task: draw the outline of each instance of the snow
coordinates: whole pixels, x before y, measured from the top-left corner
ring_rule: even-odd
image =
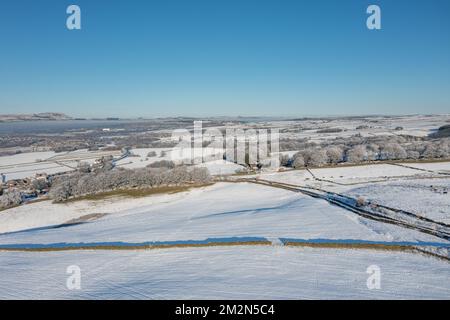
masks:
[[[186,195],[186,191],[175,194],[164,194],[132,199],[121,197],[109,197],[101,200],[89,201],[85,200],[66,203],[54,203],[48,200],[47,201],[33,202],[17,207],[0,212],[0,234],[50,226],[60,225],[85,216],[95,214],[111,214],[132,209],[137,209],[143,206],[148,206],[175,200]]]
[[[308,239],[353,239],[382,241],[444,242],[437,238],[407,229],[364,219],[346,210],[329,204],[328,202],[285,190],[247,183],[218,183],[209,187],[205,187],[180,194],[163,196],[158,198],[149,197],[141,199],[142,202],[131,208],[121,203],[122,210],[110,210],[120,202],[103,207],[99,205],[89,213],[105,213],[104,217],[91,222],[59,228],[47,228],[0,235],[0,245],[11,244],[95,243],[114,242],[128,242],[132,243],[151,242],[204,240],[210,238],[254,237]],[[0,214],[0,218],[10,222],[6,228],[19,230],[25,218],[20,219],[20,207],[15,211],[6,210]],[[68,203],[67,208],[79,216],[79,208],[88,204],[73,206]],[[51,217],[59,214],[56,210],[48,212]],[[134,202],[127,199],[122,199],[123,202]],[[40,212],[35,207],[31,212]],[[68,214],[63,219],[68,219]]]
[[[428,257],[399,252],[356,250],[317,249],[273,246],[243,246],[233,247],[181,248],[135,251],[88,251],[28,253],[20,252],[0,252],[0,299],[229,299],[450,299],[450,270],[448,262]],[[77,265],[81,271],[81,290],[68,290],[65,284],[68,278],[67,267]],[[377,265],[381,270],[380,289],[368,289],[367,280],[370,275],[366,272],[370,265]]]
[[[80,161],[91,163],[105,155],[115,154],[116,155],[121,153],[117,151],[101,151],[75,150],[77,151],[60,153],[50,152],[33,152],[0,157],[0,172],[6,176],[6,180],[11,180],[29,178],[41,173],[52,174],[73,171],[77,166]]]
[[[392,181],[419,180],[429,178],[445,178],[445,176],[440,175],[436,172],[428,172],[397,165],[385,164],[370,164],[372,165],[338,166],[326,168],[316,168],[309,171],[305,169],[297,170],[290,170],[278,173],[264,173],[258,176],[263,179],[277,182],[301,185],[313,186],[326,189],[332,191],[338,191],[347,190],[357,185],[373,184],[388,181]],[[411,166],[408,162],[404,166]]]
[[[377,184],[366,185],[348,190],[346,194],[355,197],[363,197],[367,199],[384,205],[393,207],[414,213],[423,216],[427,217],[433,220],[443,222],[450,225],[450,195],[448,192],[450,189],[450,179],[425,179],[414,181],[400,181]]]
[[[127,157],[123,159],[116,162],[117,166],[129,169],[142,168],[154,162],[164,160],[171,160],[170,148],[139,148],[135,149],[131,149],[130,151],[133,156]],[[152,151],[155,151],[157,155],[154,157],[147,157],[148,153]],[[165,156],[161,157],[161,152],[165,152],[166,154]]]
[[[213,175],[229,175],[234,174],[240,172],[245,169],[244,168],[244,167],[237,164],[233,163],[223,160],[218,160],[214,161],[211,161],[207,162],[197,165],[198,167],[202,167],[207,168],[210,174]]]
[[[447,261],[411,252],[333,248],[327,249],[284,246],[283,240],[344,243],[372,241],[385,244],[404,243],[425,245],[449,246],[450,242],[412,230],[363,218],[325,201],[282,189],[248,183],[220,183],[173,194],[162,194],[138,198],[112,197],[95,201],[84,200],[59,204],[44,201],[28,204],[0,212],[0,246],[47,246],[51,248],[93,246],[107,243],[119,246],[149,243],[203,243],[207,241],[226,242],[232,239],[267,239],[271,245],[261,246],[220,246],[142,250],[91,250],[48,252],[14,252],[0,251],[0,299],[207,299],[450,299],[450,269]],[[328,181],[318,181],[306,170],[294,170],[277,173],[261,173],[259,178],[299,185],[308,185],[344,193],[354,197],[362,196],[382,204],[413,212],[441,222],[450,223],[450,196],[443,192],[450,187],[450,179],[443,175],[387,164],[311,169],[315,177]],[[150,148],[131,150],[139,156],[120,160],[119,165],[130,168],[143,167],[154,161],[173,159],[170,152],[163,158],[159,157],[161,149]],[[196,165],[206,167],[215,175],[231,174],[242,167],[220,160]],[[66,289],[67,269],[70,265],[80,266],[82,273],[82,290]],[[366,269],[373,264],[381,268],[381,290],[368,290]],[[448,173],[448,163],[406,163],[407,166]],[[74,155],[61,155],[66,164],[76,158],[85,158],[85,152]],[[77,219],[87,219],[84,223],[59,226]],[[157,157],[146,159],[147,153],[157,149]],[[25,169],[30,158],[28,154],[21,164]],[[418,130],[426,131],[428,124]]]
[[[1,156],[0,159],[0,166],[4,166],[26,164],[30,163],[35,162],[38,160],[44,160],[56,155],[56,153],[52,151],[48,151],[50,152],[37,152],[23,153],[14,155],[6,156]]]
[[[6,180],[16,179],[20,179],[33,176],[37,173],[55,173],[63,171],[72,170],[68,168],[55,163],[43,162],[39,162],[48,159],[54,156],[55,152],[32,152],[30,153],[26,153],[0,157],[0,172],[6,176]]]
[[[116,163],[117,166],[129,169],[141,168],[145,167],[154,162],[163,160],[172,161],[177,164],[189,161],[189,165],[192,159],[203,154],[204,162],[198,165],[200,167],[207,167],[211,175],[218,175],[233,174],[243,169],[239,165],[221,160],[222,156],[222,150],[218,151],[217,149],[206,147],[202,149],[198,148],[186,148],[182,149],[168,148],[142,148],[129,150],[134,155],[121,160]],[[154,150],[158,156],[152,157],[147,157],[148,153]],[[165,156],[160,156],[163,151],[165,152]]]

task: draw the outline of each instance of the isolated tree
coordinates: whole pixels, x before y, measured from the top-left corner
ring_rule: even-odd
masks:
[[[434,140],[427,143],[423,151],[422,156],[425,158],[441,158],[448,157],[450,152],[449,153],[450,149],[448,139],[444,139],[440,140]]]

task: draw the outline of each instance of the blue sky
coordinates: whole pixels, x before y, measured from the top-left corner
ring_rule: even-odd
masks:
[[[284,116],[370,114],[450,113],[450,0],[369,0],[319,0],[313,1],[289,0],[148,0],[136,1],[72,0],[3,0],[0,7],[0,113],[19,113],[59,111],[76,116],[118,116],[123,117],[249,115]],[[71,4],[79,5],[82,12],[82,30],[70,31],[66,29],[66,7]],[[380,5],[382,12],[382,30],[372,31],[366,28],[366,8],[371,4]]]

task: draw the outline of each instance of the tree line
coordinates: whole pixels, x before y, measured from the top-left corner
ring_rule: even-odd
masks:
[[[321,166],[346,162],[351,163],[360,163],[368,161],[387,160],[407,160],[450,158],[450,138],[434,139],[406,136],[396,136],[364,137],[356,135],[348,138],[336,138],[332,140],[320,143],[311,142],[307,140],[283,141],[283,149],[294,149],[300,150],[291,157],[284,155],[280,156],[280,161],[282,165],[296,168],[308,166]]]
[[[55,201],[60,202],[72,198],[123,189],[144,188],[150,188],[185,185],[193,183],[199,183],[201,184],[209,182],[211,179],[209,172],[206,168],[180,166],[171,168],[164,167],[154,168],[139,168],[133,169],[115,168],[111,170],[103,170],[99,172],[78,172],[68,175],[61,176],[52,180],[49,197]]]

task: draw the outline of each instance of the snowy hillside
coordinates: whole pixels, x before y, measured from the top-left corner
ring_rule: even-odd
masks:
[[[42,202],[28,205],[2,212],[0,219],[4,231],[23,230],[0,234],[0,299],[19,298],[91,298],[98,299],[153,298],[166,299],[187,298],[288,299],[311,298],[449,298],[450,294],[448,261],[402,250],[398,246],[427,245],[439,250],[450,245],[448,241],[405,228],[365,219],[325,201],[285,190],[247,183],[219,183],[214,185],[176,194],[151,196],[137,199],[119,198],[96,202],[82,201],[58,205]],[[82,289],[78,291],[67,290],[65,285],[67,277],[66,268],[71,265],[79,266],[82,271]],[[368,291],[366,269],[373,264],[382,269],[382,289]],[[103,213],[87,222],[57,227],[53,226],[89,213]],[[331,248],[310,248],[303,246],[283,246],[287,239],[308,244],[334,243]],[[1,250],[13,248],[45,248],[46,251],[26,252]],[[35,218],[37,229],[27,229],[25,221],[33,221],[33,214],[41,218]],[[154,244],[163,245],[160,249],[136,250]],[[350,249],[351,243],[362,243],[362,248]],[[382,251],[369,249],[375,243]],[[184,245],[195,246],[190,248],[176,248]],[[97,249],[107,245],[109,250]]]
[[[163,249],[144,251],[86,251],[27,253],[19,252],[1,253],[0,274],[0,298],[5,299],[172,299],[396,299],[448,299],[450,295],[448,262],[406,253],[376,251],[244,246],[240,247],[222,247]],[[68,290],[65,285],[67,277],[66,268],[71,265],[78,265],[81,270],[81,290]],[[381,289],[369,290],[366,284],[368,275],[366,271],[371,264],[381,268]]]

